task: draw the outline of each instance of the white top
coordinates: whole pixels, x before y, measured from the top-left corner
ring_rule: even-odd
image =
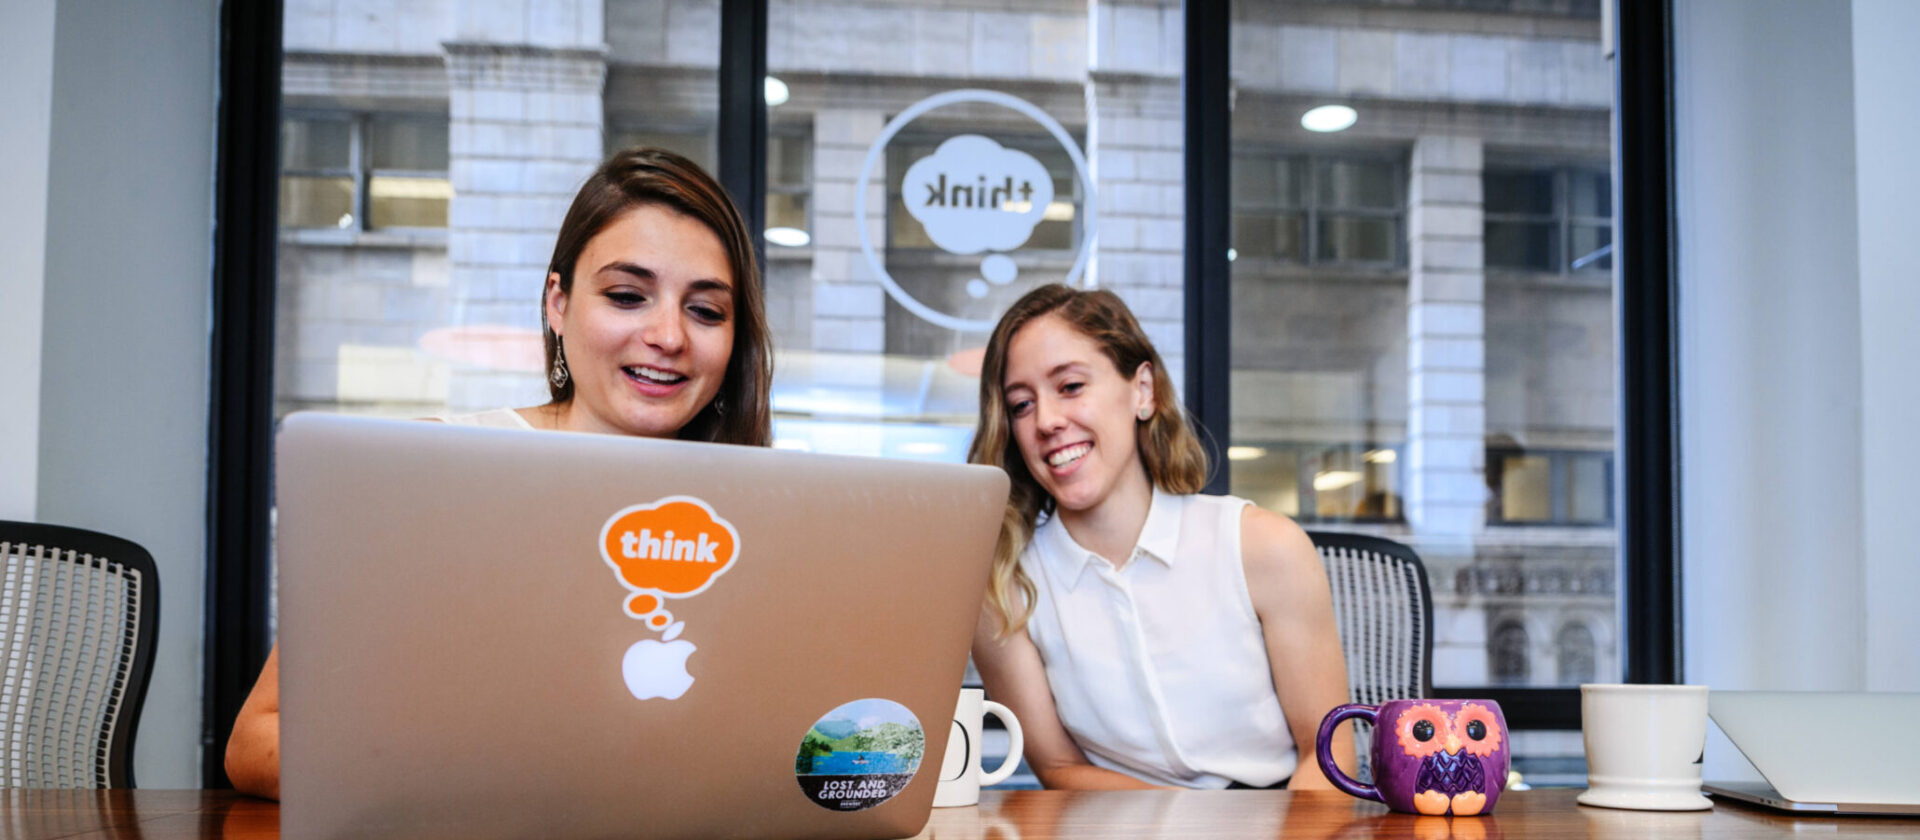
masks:
[[[1019,560],[1038,592],[1026,630],[1040,651],[1060,721],[1093,764],[1153,782],[1197,788],[1223,788],[1234,781],[1261,788],[1291,777],[1299,759],[1274,687],[1265,643],[1248,592],[1241,555],[1241,519],[1246,500],[1228,496],[1170,495],[1155,489],[1144,528],[1129,561],[1116,570],[1107,560],[1077,544],[1056,516],[1041,524]]]
[[[532,430],[533,428],[516,410],[509,408],[500,408],[471,414],[445,415],[435,418],[450,424],[513,429]]]

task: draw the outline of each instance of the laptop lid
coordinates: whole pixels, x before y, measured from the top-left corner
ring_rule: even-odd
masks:
[[[1846,810],[1883,812],[1885,808],[1845,806],[1909,806],[1920,812],[1920,728],[1920,694],[1715,691],[1709,694],[1709,715],[1784,800],[1797,803],[1835,804]],[[1713,785],[1724,791],[1738,792],[1740,785]]]
[[[813,455],[756,448],[298,414],[284,421],[277,439],[283,830],[288,838],[606,836],[906,837],[921,829],[928,813],[1008,488],[1004,473],[990,468]]]

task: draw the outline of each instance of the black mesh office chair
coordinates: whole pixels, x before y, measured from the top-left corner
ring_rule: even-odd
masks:
[[[0,521],[0,788],[92,788],[133,786],[132,754],[157,634],[159,583],[155,563],[147,551],[130,541],[86,530],[52,525]]]
[[[1327,571],[1346,665],[1352,702],[1376,705],[1390,700],[1431,696],[1432,630],[1432,602],[1428,578],[1420,560],[1410,547],[1388,539],[1345,533],[1308,531]],[[1361,779],[1370,779],[1371,727],[1355,722],[1355,747],[1361,763]]]

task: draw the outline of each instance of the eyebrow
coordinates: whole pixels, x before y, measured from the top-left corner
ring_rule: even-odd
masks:
[[[1057,365],[1047,371],[1043,378],[1047,380],[1053,379],[1068,369],[1084,365],[1079,361],[1069,361]],[[1029,388],[1033,387],[1023,382],[1011,382],[1003,384],[1003,391],[1010,391],[1016,388],[1024,387]]]
[[[646,280],[658,280],[658,274],[651,269],[635,263],[624,261],[614,261],[602,267],[600,271],[616,271]],[[722,291],[731,292],[732,285],[718,278],[703,278],[689,282],[690,290],[695,292],[706,291]]]

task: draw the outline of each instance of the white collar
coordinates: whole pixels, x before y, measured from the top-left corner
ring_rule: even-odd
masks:
[[[1152,492],[1149,510],[1136,545],[1129,559],[1142,556],[1149,557],[1171,568],[1179,540],[1182,514],[1187,498],[1166,493],[1155,486]],[[1057,512],[1037,529],[1034,539],[1042,547],[1042,556],[1069,591],[1076,588],[1089,567],[1096,563],[1108,563],[1100,555],[1079,545],[1067,531]]]

